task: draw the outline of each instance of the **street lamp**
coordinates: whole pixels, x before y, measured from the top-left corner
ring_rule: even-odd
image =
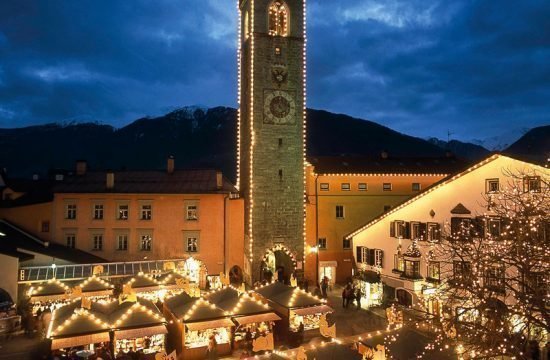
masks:
[[[316,255],[316,266],[315,273],[316,285],[319,285],[319,250],[318,246],[319,245],[310,247],[310,253],[315,253]]]

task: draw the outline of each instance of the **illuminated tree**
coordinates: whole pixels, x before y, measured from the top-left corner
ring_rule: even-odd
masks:
[[[548,173],[515,173],[506,170],[507,184],[499,184],[498,179],[490,180],[483,201],[486,211],[476,216],[453,217],[445,226],[440,240],[429,243],[426,253],[427,261],[434,269],[437,265],[440,282],[436,290],[441,310],[430,318],[430,322],[440,330],[436,343],[446,340],[454,342],[463,358],[487,359],[502,355],[518,359],[531,359],[532,352],[539,345],[544,346],[548,335],[550,298],[549,287],[550,261],[550,189],[548,185]]]

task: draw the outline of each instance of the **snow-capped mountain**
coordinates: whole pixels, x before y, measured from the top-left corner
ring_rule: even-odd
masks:
[[[507,148],[527,133],[531,129],[524,127],[519,127],[515,128],[512,128],[504,132],[494,136],[490,136],[486,138],[480,139],[473,139],[468,142],[484,147],[489,150],[494,151],[501,151]]]

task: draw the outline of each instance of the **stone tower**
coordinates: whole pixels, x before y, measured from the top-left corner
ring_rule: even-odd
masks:
[[[240,16],[239,54],[239,94],[238,185],[245,200],[245,253],[246,261],[245,272],[253,282],[264,277],[266,263],[276,263],[276,267],[283,266],[287,276],[295,269],[299,275],[303,270],[304,248],[304,175],[305,139],[305,55],[305,0],[238,0]]]

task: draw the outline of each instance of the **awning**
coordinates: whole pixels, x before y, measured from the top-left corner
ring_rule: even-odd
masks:
[[[252,323],[257,323],[269,321],[277,321],[282,319],[276,314],[272,312],[268,313],[260,314],[255,315],[245,316],[234,318],[234,321],[239,325],[244,325]]]
[[[54,295],[43,295],[31,296],[30,301],[31,303],[42,302],[54,301],[61,300],[67,300],[69,299],[69,295],[65,294],[58,294]]]
[[[225,318],[224,319],[220,319],[216,320],[201,322],[191,323],[185,323],[185,326],[191,331],[196,331],[208,329],[222,328],[226,327],[230,327],[234,326],[233,322],[229,319]]]
[[[132,290],[136,293],[151,292],[153,292],[158,291],[164,289],[159,285],[157,286],[153,286],[139,287],[133,288],[132,286]]]
[[[53,339],[51,349],[53,350],[65,348],[69,348],[79,346],[93,344],[103,342],[110,342],[109,332],[102,332],[94,334],[71,337],[67,338]]]
[[[122,330],[118,330],[114,332],[115,336],[115,339],[119,340],[122,339],[131,339],[142,338],[146,336],[150,336],[162,334],[166,334],[167,332],[166,326],[162,325],[153,326],[144,328],[130,329]]]
[[[320,314],[330,313],[334,311],[330,306],[326,305],[321,305],[317,306],[307,307],[304,308],[292,309],[293,312],[300,316],[302,316]]]

